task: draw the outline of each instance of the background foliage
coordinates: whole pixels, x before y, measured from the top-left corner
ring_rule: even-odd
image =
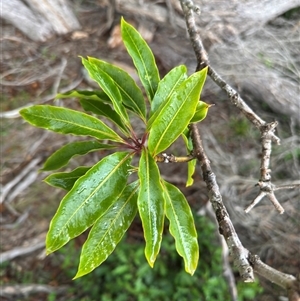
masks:
[[[76,288],[73,293],[77,295],[77,300],[86,301],[98,300],[109,301],[115,300],[120,301],[134,300],[139,301],[151,301],[155,300],[162,301],[214,300],[218,301],[229,300],[229,295],[227,285],[222,275],[222,270],[221,249],[216,234],[215,225],[205,217],[194,214],[198,236],[199,247],[203,250],[197,271],[192,277],[184,271],[181,259],[177,256],[174,244],[174,239],[169,234],[164,236],[160,253],[153,269],[151,269],[145,260],[143,251],[144,243],[136,238],[132,237],[131,231],[122,241],[111,256],[107,260],[103,265],[98,268],[91,274],[79,279],[75,280],[75,284]],[[72,258],[78,258],[78,252],[74,247],[74,243],[71,243],[59,251],[63,256],[62,265],[67,276],[72,276],[76,270],[76,264]],[[261,292],[261,288],[255,284],[246,287],[240,283],[239,295],[240,301],[253,300],[252,298]]]

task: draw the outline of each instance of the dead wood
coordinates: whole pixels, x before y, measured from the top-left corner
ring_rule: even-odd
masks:
[[[31,11],[24,3],[19,0],[2,0],[2,18],[12,24],[21,31],[27,36],[31,39],[35,41],[44,41],[51,37],[53,33],[51,28],[51,24],[46,20],[42,20]]]
[[[201,12],[201,18],[198,18],[197,23],[203,37],[209,36],[213,35],[216,40],[220,39],[225,41],[233,36],[249,31],[253,32],[277,17],[288,11],[300,5],[300,0],[284,0],[280,1],[274,0],[266,0],[260,1],[256,0],[238,1],[234,0],[228,1],[218,1],[216,0],[203,2],[199,1],[194,1],[196,5],[199,5]],[[115,0],[115,7],[116,11],[122,14],[128,14],[135,17],[146,18],[158,23],[164,24],[168,23],[185,29],[185,25],[182,19],[182,12],[178,1],[174,0],[151,2],[153,1],[130,0],[125,1],[121,0]],[[106,0],[102,0],[103,5],[108,4]],[[161,4],[165,2],[165,7]]]
[[[28,37],[33,40],[38,41],[45,41],[54,34],[64,34],[79,29],[80,25],[72,10],[69,6],[67,0],[26,0],[26,3],[20,0],[2,0],[2,18],[11,23]]]
[[[1,292],[1,296],[9,298],[13,296],[28,296],[35,293],[45,293],[49,294],[51,293],[60,294],[66,291],[68,288],[67,286],[63,286],[55,287],[49,285],[37,284],[25,284],[21,285],[17,284],[18,285],[6,285],[2,286]]]
[[[9,261],[17,257],[26,255],[45,247],[45,241],[46,233],[42,233],[37,237],[35,237],[29,241],[26,242],[23,246],[15,248],[5,252],[0,253],[0,263],[2,263],[6,261]]]

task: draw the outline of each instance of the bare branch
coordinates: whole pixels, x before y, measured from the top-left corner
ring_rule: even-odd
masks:
[[[254,281],[253,270],[261,275],[283,287],[287,290],[290,301],[299,300],[299,283],[294,276],[282,273],[272,268],[261,262],[258,256],[250,254],[248,250],[243,247],[235,230],[225,206],[222,201],[222,197],[217,183],[215,174],[212,172],[209,160],[205,153],[197,126],[194,124],[190,125],[195,157],[199,160],[201,167],[204,180],[208,189],[209,198],[215,213],[219,227],[219,231],[224,237],[235,266],[237,267],[242,278],[246,282]],[[201,38],[196,28],[193,12],[186,4],[186,1],[180,0],[190,37],[197,59],[197,71],[208,66],[208,74],[218,86],[225,91],[231,101],[247,118],[247,119],[259,129],[261,133],[262,154],[261,165],[261,176],[257,186],[260,186],[260,192],[253,202],[246,210],[246,212],[250,211],[263,197],[267,196],[279,212],[283,213],[284,211],[274,195],[276,188],[271,182],[270,167],[269,169],[270,161],[272,141],[280,145],[280,139],[274,134],[277,122],[267,123],[256,114],[252,110],[232,87],[224,81],[210,65],[208,56],[203,46]],[[288,189],[296,185],[284,185]]]
[[[33,103],[27,103],[27,104],[23,106],[13,110],[4,112],[0,112],[0,118],[7,118],[9,119],[16,118],[20,117],[19,111],[23,108],[33,105]],[[82,81],[83,80],[83,76],[82,76],[76,80],[66,87],[63,88],[59,90],[59,93],[65,93],[76,88]],[[48,102],[52,100],[56,97],[55,87],[53,88],[54,92],[49,95],[48,95],[41,100],[40,103],[44,103]]]
[[[27,176],[33,169],[36,173],[36,166],[41,162],[42,158],[40,157],[33,159],[15,178],[4,186],[0,195],[1,196],[0,203],[3,203],[10,192],[13,188],[14,187],[23,180],[25,176]],[[28,187],[27,185],[30,183],[28,183],[27,182],[26,187]]]
[[[268,194],[264,192],[260,192],[258,195],[252,202],[245,210],[246,213],[249,213],[251,209],[261,201],[261,200]]]
[[[268,123],[258,116],[247,104],[241,97],[238,92],[234,89],[225,81],[221,77],[211,66],[209,60],[206,50],[204,48],[199,32],[196,27],[193,11],[190,4],[191,0],[188,1],[189,5],[187,6],[185,1],[181,0],[181,4],[185,17],[188,30],[192,44],[197,60],[197,66],[196,70],[200,70],[208,66],[208,74],[211,78],[221,89],[225,91],[232,104],[236,106],[245,116],[261,133],[262,155],[260,171],[260,179],[257,186],[260,187],[260,192],[253,202],[246,208],[246,212],[248,212],[265,196],[271,201],[281,215],[284,211],[283,207],[279,203],[274,194],[275,188],[271,181],[271,169],[269,168],[270,162],[272,141],[280,145],[280,139],[274,134],[278,121]]]
[[[229,262],[229,250],[225,240],[222,236],[218,235],[219,240],[222,248],[222,254],[223,270],[223,274],[226,281],[227,282],[232,301],[236,301],[238,300],[237,289],[233,272],[231,266]],[[204,207],[205,214],[216,224],[218,225],[218,222],[214,213],[212,206],[210,202],[208,202]],[[200,211],[197,213],[201,215]]]
[[[11,224],[7,224],[1,225],[1,228],[4,229],[15,229],[25,222],[29,215],[30,209],[27,209],[23,214],[19,216],[15,222]]]
[[[300,184],[293,184],[289,185],[283,185],[274,187],[274,191],[287,189],[291,189],[300,188]]]
[[[26,245],[19,247],[17,247],[8,251],[0,253],[0,264],[1,264],[6,261],[9,261],[17,257],[26,255],[45,247],[45,241],[46,233],[43,233],[36,237],[27,242],[26,241]]]
[[[183,10],[186,20],[188,30],[194,51],[196,55],[197,61],[197,66],[196,70],[200,70],[208,66],[208,74],[212,79],[220,88],[226,92],[230,100],[236,107],[240,109],[242,113],[246,116],[248,120],[254,124],[261,132],[264,131],[264,127],[268,127],[268,124],[257,115],[253,111],[245,102],[238,93],[238,92],[222,79],[220,75],[211,67],[207,53],[204,48],[199,32],[196,27],[196,25],[192,10],[190,10],[186,5],[182,5]],[[280,139],[274,135],[273,131],[271,134],[272,139],[278,144],[280,143]]]
[[[202,143],[198,129],[195,124],[190,124],[191,132],[194,149],[194,155],[196,156],[200,163],[203,175],[203,178],[206,183],[208,191],[209,199],[212,204],[219,226],[219,232],[223,235],[225,239],[230,253],[233,259],[234,264],[237,268],[244,282],[253,282],[254,280],[253,270],[248,260],[248,255],[249,251],[245,249],[240,241],[238,236],[232,223],[226,208],[223,203],[221,193],[220,195],[219,187],[216,181],[216,177],[211,169],[210,162],[205,153],[203,148]]]
[[[15,285],[6,285],[2,286],[1,292],[1,296],[9,298],[9,297],[16,296],[27,296],[36,293],[45,293],[49,294],[51,293],[60,294],[67,291],[68,287],[69,286],[64,286],[54,287],[49,285],[37,284],[17,284]]]
[[[294,276],[283,273],[267,265],[260,260],[259,256],[250,254],[249,259],[251,263],[253,266],[255,272],[272,282],[283,288],[288,291],[288,296],[290,301],[299,301],[300,299],[300,282],[298,278],[297,280]]]

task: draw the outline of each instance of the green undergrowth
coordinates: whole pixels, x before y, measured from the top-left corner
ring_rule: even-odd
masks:
[[[206,217],[194,215],[201,251],[199,265],[193,277],[183,270],[183,262],[175,251],[174,240],[170,234],[164,236],[162,243],[162,248],[153,270],[144,259],[144,244],[141,238],[140,226],[138,222],[134,222],[133,227],[120,243],[113,253],[104,264],[97,268],[90,274],[73,281],[69,280],[77,269],[80,250],[76,245],[76,241],[72,240],[56,254],[48,257],[46,261],[36,261],[34,270],[28,270],[24,267],[20,273],[20,263],[6,262],[0,266],[1,280],[11,278],[17,283],[28,284],[32,283],[49,284],[57,283],[70,287],[67,291],[57,295],[55,293],[39,295],[40,300],[55,301],[65,300],[72,301],[160,301],[183,301],[187,300],[216,301],[230,300],[227,284],[223,276],[221,253],[221,248],[218,242],[216,228]],[[258,282],[247,284],[237,281],[239,301],[253,301],[263,290]],[[38,295],[34,294],[17,300],[28,301],[37,300]],[[1,286],[8,283],[1,281]]]
[[[106,262],[89,274],[74,281],[70,290],[68,300],[89,301],[126,301],[130,300],[139,301],[159,301],[212,300],[217,301],[230,300],[228,288],[222,273],[221,249],[218,243],[215,226],[204,216],[195,216],[195,223],[197,228],[199,245],[202,251],[198,268],[193,276],[186,273],[183,268],[181,259],[176,254],[172,236],[166,234],[162,242],[161,252],[155,264],[153,270],[144,259],[144,243],[140,240],[131,238],[130,231]],[[75,248],[72,240],[67,246],[59,251],[62,269],[68,280],[76,271],[78,263],[76,259],[79,251]],[[257,284],[246,287],[240,284],[239,295],[239,301],[253,300],[252,297],[257,295],[261,288]]]

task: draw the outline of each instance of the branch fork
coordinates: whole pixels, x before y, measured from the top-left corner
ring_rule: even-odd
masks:
[[[282,273],[261,262],[257,255],[251,255],[249,251],[243,247],[236,232],[222,199],[215,175],[212,171],[209,160],[203,148],[202,143],[198,129],[194,123],[190,125],[193,147],[193,153],[198,160],[200,164],[204,180],[208,190],[209,198],[215,213],[219,227],[219,231],[224,237],[235,265],[238,269],[241,276],[244,282],[254,282],[254,272],[255,272],[286,289],[289,297],[289,301],[300,301],[300,279],[296,279],[294,276]],[[197,60],[197,71],[202,69],[208,66],[208,74],[219,87],[226,92],[232,104],[236,106],[261,133],[262,155],[260,170],[261,177],[257,184],[261,191],[249,207],[244,211],[248,212],[261,200],[262,200],[266,195],[280,213],[285,212],[275,196],[274,191],[281,189],[292,189],[300,185],[286,185],[278,187],[271,183],[271,176],[270,161],[272,141],[280,145],[280,140],[274,133],[278,122],[267,123],[256,114],[245,102],[238,93],[225,81],[220,76],[210,65],[208,56],[205,50],[199,33],[197,30],[192,7],[188,5],[186,0],[180,0],[190,38]],[[189,4],[193,1],[192,0],[188,0]]]
[[[234,89],[224,80],[221,77],[211,66],[209,60],[206,50],[205,50],[198,30],[197,30],[192,7],[192,0],[180,0],[185,17],[188,30],[197,60],[197,66],[196,70],[200,70],[208,66],[208,74],[211,78],[221,89],[225,91],[232,104],[237,107],[254,126],[261,132],[262,153],[261,168],[260,166],[261,173],[261,177],[259,181],[265,183],[257,185],[262,188],[261,189],[258,195],[250,205],[245,210],[247,213],[266,196],[267,196],[281,215],[285,211],[274,195],[275,187],[271,182],[271,169],[269,168],[270,164],[271,151],[272,141],[278,145],[280,144],[280,139],[275,134],[275,130],[278,124],[278,121],[267,123],[254,112],[241,97],[238,92]]]

